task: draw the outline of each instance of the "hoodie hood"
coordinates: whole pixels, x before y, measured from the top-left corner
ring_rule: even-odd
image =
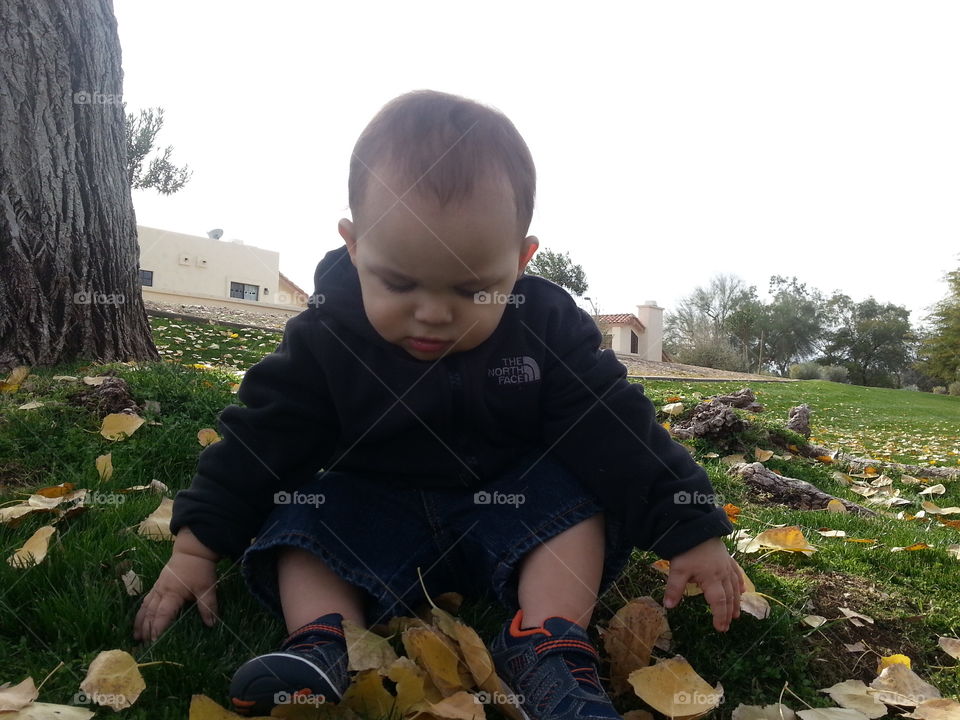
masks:
[[[320,313],[347,327],[363,337],[385,345],[391,345],[380,336],[369,322],[364,309],[358,274],[350,258],[348,248],[344,245],[336,249],[328,252],[316,267],[314,279],[314,290],[308,301],[309,311]]]

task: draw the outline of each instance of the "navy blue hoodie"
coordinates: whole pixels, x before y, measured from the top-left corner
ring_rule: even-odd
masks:
[[[596,494],[605,511],[623,519],[634,545],[667,559],[708,539],[734,532],[724,510],[712,504],[713,489],[705,472],[656,420],[655,410],[640,385],[625,380],[626,370],[611,350],[600,350],[601,335],[594,321],[562,287],[537,276],[523,275],[513,287],[513,297],[493,334],[476,348],[434,361],[419,360],[381,337],[370,324],[363,308],[358,276],[345,247],[327,253],[318,266],[308,309],[288,321],[279,347],[248,370],[237,393],[241,404],[225,407],[218,422],[222,440],[202,450],[191,486],[176,494],[171,524],[173,534],[186,525],[205,546],[223,555],[238,559],[273,508],[274,492],[296,489],[322,469],[378,475],[385,484],[406,487],[461,487],[468,493],[499,474],[535,447],[546,449]]]

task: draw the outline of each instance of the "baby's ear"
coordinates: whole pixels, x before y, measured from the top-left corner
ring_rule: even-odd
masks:
[[[355,266],[356,239],[354,233],[354,224],[349,219],[343,218],[338,222],[338,232],[344,240],[347,247],[351,261]]]
[[[539,246],[538,239],[534,236],[528,236],[524,241],[524,245],[520,256],[518,270],[518,278],[524,271],[527,265]]]

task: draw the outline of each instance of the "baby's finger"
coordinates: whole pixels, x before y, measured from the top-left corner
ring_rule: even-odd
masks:
[[[677,570],[671,565],[668,576],[665,589],[663,606],[667,608],[671,608],[677,605],[681,600],[690,576],[690,574],[681,570]]]
[[[217,618],[218,608],[216,590],[216,586],[212,586],[198,596],[196,604],[202,620],[208,626],[212,627],[215,623]]]
[[[177,613],[183,602],[179,596],[167,592],[158,603],[156,610],[151,619],[150,628],[150,638],[151,642],[156,642],[160,634],[165,630]]]
[[[145,596],[135,617],[133,635],[135,640],[139,642],[145,638],[147,621],[148,617],[152,615],[152,606],[156,595],[151,591]]]

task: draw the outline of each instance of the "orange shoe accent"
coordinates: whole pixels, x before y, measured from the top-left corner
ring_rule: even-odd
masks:
[[[512,637],[520,637],[529,636],[535,634],[543,634],[549,636],[553,634],[541,626],[525,630],[521,630],[522,613],[524,612],[519,608],[511,623],[509,630]]]
[[[257,702],[254,700],[245,700],[238,698],[231,698],[231,702],[236,706],[241,707],[248,707],[252,706]]]

